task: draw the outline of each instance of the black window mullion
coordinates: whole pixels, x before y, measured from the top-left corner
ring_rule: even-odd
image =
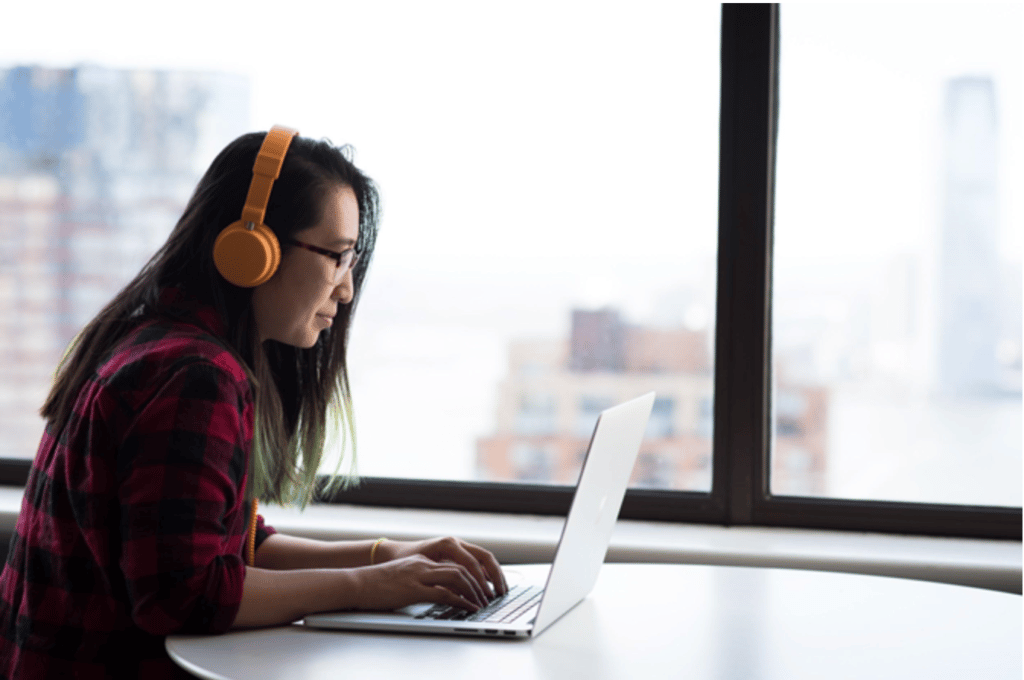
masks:
[[[766,460],[768,423],[769,367],[770,231],[773,166],[777,4],[725,4],[722,15],[719,199],[719,258],[717,315],[713,493],[723,509],[726,524],[752,524],[757,501],[767,493]]]

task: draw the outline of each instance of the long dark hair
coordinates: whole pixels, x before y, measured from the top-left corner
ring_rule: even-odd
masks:
[[[254,393],[256,420],[247,496],[278,503],[299,501],[304,506],[312,497],[328,431],[341,431],[351,450],[350,461],[354,466],[355,446],[351,396],[346,359],[350,327],[376,241],[379,215],[379,195],[375,184],[352,163],[352,148],[295,136],[271,193],[265,220],[283,245],[289,236],[321,222],[326,198],[336,186],[349,186],[357,197],[359,212],[358,260],[353,271],[353,299],[339,308],[332,327],[320,334],[314,346],[305,350],[273,341],[259,342],[251,303],[252,289],[235,287],[220,276],[213,263],[213,243],[221,229],[239,218],[251,180],[253,164],[266,133],[250,133],[237,138],[221,151],[204,174],[168,240],[135,277],[74,339],[58,368],[55,382],[40,412],[57,432],[67,423],[80,388],[117,344],[155,312],[161,291],[172,286],[218,312],[227,330],[224,340],[249,373]],[[339,477],[340,459],[331,486],[353,477]]]

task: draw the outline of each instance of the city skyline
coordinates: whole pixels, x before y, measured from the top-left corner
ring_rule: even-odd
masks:
[[[718,46],[713,38],[717,7],[685,30],[694,32],[692,44],[662,26],[635,61],[643,80],[612,70],[602,88],[594,77],[604,66],[628,57],[625,46],[589,65],[568,61],[581,75],[577,102],[533,62],[522,63],[522,74],[489,52],[485,34],[469,40],[500,77],[482,84],[476,102],[465,102],[457,85],[477,71],[459,72],[416,91],[429,105],[407,130],[402,99],[345,103],[340,121],[318,126],[329,94],[314,88],[304,100],[294,82],[274,90],[254,79],[251,92],[254,111],[274,96],[287,102],[271,122],[243,111],[229,117],[235,127],[291,122],[307,133],[356,143],[357,159],[385,188],[384,229],[353,336],[351,361],[361,438],[377,455],[363,457],[368,474],[457,477],[473,475],[473,442],[493,428],[495,397],[509,343],[530,336],[557,337],[568,329],[566,309],[613,306],[635,324],[714,331],[717,158],[715,73],[668,92],[657,83],[676,77],[685,60],[714,59]],[[821,29],[802,34],[825,10],[791,11],[783,17],[774,305],[777,357],[793,380],[881,381],[896,394],[924,392],[935,382],[936,351],[923,349],[935,334],[938,301],[928,288],[936,275],[942,206],[928,187],[941,177],[938,151],[923,144],[941,139],[943,83],[965,72],[985,74],[986,64],[943,57],[915,82],[908,73],[929,51],[890,64],[884,47],[853,64],[867,93],[879,96],[857,109],[832,81],[816,77],[826,60],[806,57],[813,47],[850,66],[841,49],[849,37],[825,17],[833,43],[820,45]],[[1019,229],[1016,192],[998,190],[998,284],[1009,321],[999,332],[1010,336],[1019,323]],[[1020,146],[1019,83],[996,76],[1000,145],[999,188],[1013,181]],[[529,113],[519,124],[476,130],[466,117],[490,120],[504,100],[521,96]],[[352,76],[370,94],[375,79],[401,89],[410,81],[398,57],[382,71]],[[84,317],[109,294],[81,280],[67,309]],[[105,252],[95,230],[75,241],[73,257]],[[152,249],[163,237],[143,244],[142,229],[120,226],[122,243]],[[828,158],[804,157],[809,147],[794,131],[811,140],[830,139]],[[196,157],[197,174],[231,136],[222,134]],[[1015,386],[1019,395],[1019,343],[1000,346],[1001,357],[1018,366]],[[627,96],[600,111],[592,105],[615,86]],[[612,17],[597,11],[590,20],[596,36],[613,26]],[[449,453],[451,460],[423,460],[421,442]],[[556,93],[550,112],[534,106],[537,93]],[[805,76],[813,86],[815,109],[798,90]],[[168,208],[157,217],[165,235],[176,215]],[[888,144],[894,153],[884,164],[870,157]],[[617,168],[641,168],[609,183],[608,172]],[[600,114],[602,122],[576,129],[570,123]],[[102,185],[91,179],[81,190],[99,197]],[[434,63],[429,49],[415,76]],[[583,41],[581,54],[591,54],[598,41]],[[804,166],[829,170],[792,175]],[[538,52],[554,47],[545,33]],[[657,71],[658,58],[677,64]],[[949,48],[953,56],[970,51],[959,45]],[[639,131],[626,123],[646,120]],[[369,8],[354,23],[372,18]],[[518,188],[530,177],[529,193]],[[894,207],[897,196],[911,199]]]
[[[475,441],[478,480],[573,484],[582,465],[592,430],[600,411],[652,390],[657,394],[631,483],[637,487],[710,492],[714,399],[711,337],[707,331],[680,327],[653,327],[629,323],[616,309],[607,307],[598,310],[572,309],[568,336],[509,343],[508,369],[499,386],[494,430]],[[820,496],[826,489],[828,388],[794,382],[780,370],[772,472],[776,490]]]
[[[196,181],[224,134],[239,134],[244,130],[230,127],[249,106],[246,81],[224,75],[140,70],[115,70],[91,66],[65,69],[19,67],[0,71],[0,407],[0,456],[33,457],[43,424],[38,412],[48,391],[55,368],[69,342],[138,270],[164,241],[179,218]]]

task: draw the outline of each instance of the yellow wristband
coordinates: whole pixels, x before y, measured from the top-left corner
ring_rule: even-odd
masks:
[[[249,566],[255,566],[255,537],[257,525],[258,499],[252,498],[250,521],[247,538],[246,549],[246,560]]]
[[[376,540],[372,546],[370,552],[370,564],[371,566],[375,564],[375,554],[379,546],[387,539],[383,537]]]

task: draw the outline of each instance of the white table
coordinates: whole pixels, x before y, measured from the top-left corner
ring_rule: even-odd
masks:
[[[204,678],[251,680],[287,678],[408,678],[448,680],[471,679],[608,679],[709,678],[724,679],[949,678],[1020,679],[1022,675],[1022,597],[974,588],[881,577],[794,570],[679,565],[605,564],[592,595],[535,639],[523,641],[309,630],[300,624],[212,636],[171,636],[166,649],[179,664]],[[508,567],[525,575],[543,572],[545,565]]]

